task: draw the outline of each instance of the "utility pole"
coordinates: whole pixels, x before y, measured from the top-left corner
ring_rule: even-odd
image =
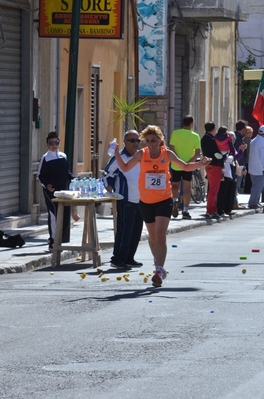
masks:
[[[71,26],[70,47],[69,59],[68,82],[67,100],[66,117],[65,140],[65,146],[64,150],[67,155],[70,170],[74,169],[73,168],[74,144],[75,122],[76,100],[77,83],[78,61],[79,39],[80,14],[81,0],[73,0],[72,9],[72,22]]]

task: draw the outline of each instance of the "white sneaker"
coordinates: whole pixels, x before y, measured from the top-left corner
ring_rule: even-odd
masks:
[[[164,267],[158,266],[156,269],[156,271],[152,278],[152,282],[153,286],[158,287],[160,287],[162,285],[162,281],[167,277],[166,269],[165,271]]]

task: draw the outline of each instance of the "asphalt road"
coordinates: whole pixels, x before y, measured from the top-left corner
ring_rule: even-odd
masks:
[[[153,289],[149,280],[147,284],[142,281],[145,275],[154,271],[147,241],[140,242],[137,259],[144,262],[143,268],[131,270],[128,282],[115,278],[124,275],[109,267],[110,249],[103,252],[103,273],[110,280],[102,282],[96,270],[74,261],[65,261],[57,270],[47,268],[24,273],[2,275],[0,281],[0,331],[1,337],[0,376],[0,399],[134,399],[140,397],[148,399],[264,399],[263,343],[264,339],[263,307],[264,271],[263,214],[253,214],[245,217],[198,228],[167,236],[168,252],[166,269],[170,272],[161,289]],[[83,273],[87,274],[84,280],[79,276]]]

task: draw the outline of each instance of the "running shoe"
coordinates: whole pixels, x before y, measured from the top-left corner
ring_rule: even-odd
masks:
[[[189,212],[183,212],[182,215],[182,219],[185,219],[190,220],[191,218],[191,214],[190,216]]]
[[[160,287],[162,284],[162,282],[167,276],[166,270],[162,267],[158,267],[157,266],[156,271],[152,278],[152,283],[154,287]]]

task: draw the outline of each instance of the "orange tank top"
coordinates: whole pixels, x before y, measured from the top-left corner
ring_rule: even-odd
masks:
[[[170,179],[171,179],[170,168],[170,161],[168,157],[167,150],[165,146],[161,146],[161,153],[159,157],[154,159],[150,157],[148,147],[144,148],[142,153],[141,166],[140,164],[139,184],[140,200],[145,203],[153,203],[160,202],[169,198],[172,197],[172,191]]]

